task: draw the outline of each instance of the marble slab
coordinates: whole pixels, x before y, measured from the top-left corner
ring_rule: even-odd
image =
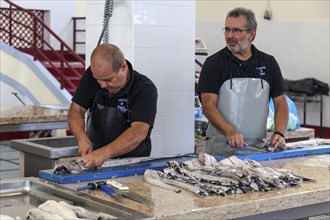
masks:
[[[239,218],[292,209],[314,205],[329,202],[330,194],[330,174],[329,170],[330,160],[330,155],[319,155],[267,161],[262,162],[263,165],[280,168],[290,169],[295,174],[315,179],[316,183],[306,182],[297,187],[274,190],[266,192],[249,192],[245,194],[231,195],[225,197],[219,196],[200,197],[183,189],[181,193],[176,193],[145,183],[142,175],[120,178],[116,178],[116,180],[129,186],[131,190],[154,201],[156,206],[152,207],[126,199],[123,206],[146,213],[159,219],[228,219]],[[100,191],[92,191],[88,190],[81,193],[90,195],[108,201],[119,204],[117,201]],[[65,184],[64,186],[73,189],[86,185],[88,183]]]
[[[15,124],[32,123],[45,122],[66,121],[68,112],[68,106],[60,105],[59,106],[55,105],[47,105],[43,106],[0,106],[0,125]]]

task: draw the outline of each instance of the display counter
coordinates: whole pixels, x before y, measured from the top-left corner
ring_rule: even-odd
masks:
[[[231,219],[235,218],[264,219],[297,219],[315,215],[320,215],[330,212],[329,198],[330,192],[330,180],[329,167],[330,155],[326,154],[275,160],[261,162],[263,165],[280,168],[290,169],[294,174],[315,179],[317,182],[307,182],[303,183],[298,187],[287,188],[265,192],[249,192],[245,194],[229,195],[225,197],[217,196],[200,197],[183,189],[181,193],[172,192],[146,183],[141,175],[121,178],[116,178],[117,181],[127,185],[133,191],[154,201],[155,205],[154,207],[142,204],[126,199],[124,204],[118,202],[113,198],[98,190],[94,191],[88,190],[82,192],[87,196],[90,196],[128,208],[133,210],[137,210],[158,219]],[[72,189],[86,185],[86,181],[81,183],[65,184],[62,186]]]

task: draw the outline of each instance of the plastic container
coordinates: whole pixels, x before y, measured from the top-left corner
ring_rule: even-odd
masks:
[[[203,114],[202,109],[201,102],[200,102],[198,94],[195,93],[195,119],[199,119],[202,118]]]

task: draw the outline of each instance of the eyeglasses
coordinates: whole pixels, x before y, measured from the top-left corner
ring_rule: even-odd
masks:
[[[233,29],[226,27],[222,29],[223,33],[225,34],[229,34],[231,31],[233,35],[238,36],[244,31],[251,31],[248,29],[244,30],[237,28],[231,28]]]

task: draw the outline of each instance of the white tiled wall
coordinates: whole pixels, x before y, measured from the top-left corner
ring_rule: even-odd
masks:
[[[112,16],[109,22],[109,43],[112,43],[120,47],[127,59],[133,62],[133,44],[134,40],[133,25],[132,19],[133,13],[132,6],[133,8],[133,1],[129,0],[121,0],[119,1],[114,1],[114,6]],[[88,0],[86,3],[86,65],[89,65],[90,61],[89,59],[91,53],[96,46],[100,37],[103,28],[104,12],[105,1],[93,0]]]
[[[152,156],[157,156],[184,153],[190,153],[194,152],[194,76],[195,66],[194,61],[195,57],[194,53],[195,25],[195,1],[162,1],[154,0],[143,1],[137,0],[133,1],[123,0],[121,1],[115,1],[113,16],[110,20],[109,33],[110,42],[120,47],[123,51],[127,59],[131,61],[135,69],[139,72],[147,76],[154,82],[158,89],[158,102],[156,120],[152,135]],[[92,51],[95,47],[102,29],[104,1],[90,1],[87,3],[86,28],[86,51],[87,63],[89,66],[89,57]]]

